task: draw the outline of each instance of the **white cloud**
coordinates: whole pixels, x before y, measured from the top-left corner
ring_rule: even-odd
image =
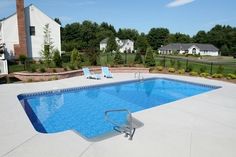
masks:
[[[186,4],[191,3],[196,0],[175,0],[171,2],[166,5],[169,9],[170,8],[181,6]]]

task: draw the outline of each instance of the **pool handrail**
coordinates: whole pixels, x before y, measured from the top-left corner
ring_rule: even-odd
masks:
[[[133,127],[133,120],[132,115],[130,111],[126,109],[117,109],[113,110],[109,110],[105,111],[105,120],[109,122],[114,125],[113,129],[118,132],[121,133],[125,133],[125,137],[129,137],[129,141],[130,139],[131,141],[135,132],[136,128]],[[110,112],[127,112],[128,114],[127,120],[128,124],[122,125],[121,125],[118,123],[114,121],[109,118],[108,113],[112,113]]]

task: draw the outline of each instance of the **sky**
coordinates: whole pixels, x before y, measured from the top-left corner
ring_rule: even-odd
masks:
[[[84,20],[88,20],[99,23],[106,22],[113,25],[117,30],[120,28],[130,28],[138,30],[140,32],[148,33],[151,28],[157,28],[161,27],[168,28],[171,33],[179,32],[191,35],[195,35],[198,31],[203,30],[208,31],[217,24],[228,25],[236,27],[236,0],[25,0],[25,6],[32,4],[36,6],[46,14],[52,18],[59,18],[61,21],[63,26],[75,22],[83,22]],[[0,0],[0,19],[8,16],[12,14],[16,11],[15,0]]]

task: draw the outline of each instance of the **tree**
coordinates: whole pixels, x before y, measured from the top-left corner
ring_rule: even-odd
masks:
[[[80,65],[81,59],[79,55],[79,53],[77,49],[73,49],[73,51],[71,53],[71,60],[70,58],[71,65],[79,67]]]
[[[150,46],[149,48],[147,48],[145,59],[145,63],[147,67],[148,65],[148,67],[151,66],[155,66],[155,60],[153,54],[153,50]]]
[[[162,46],[162,45],[166,45],[168,42],[169,30],[166,28],[152,28],[149,32],[147,36],[148,40],[149,43],[151,47],[155,50],[156,50]]]
[[[228,56],[230,53],[230,51],[227,45],[225,44],[220,48],[221,54],[221,55],[226,56]]]
[[[49,67],[52,59],[53,54],[52,52],[53,48],[53,44],[51,36],[51,31],[49,25],[50,24],[46,24],[44,27],[44,40],[43,47],[44,47],[42,51],[41,50],[41,55],[43,59],[46,66]]]
[[[138,31],[134,29],[119,29],[117,33],[117,37],[121,39],[129,39],[133,41],[136,41],[139,35]]]
[[[174,34],[170,34],[168,38],[168,42],[171,43],[191,43],[192,41],[191,37],[188,35],[180,33],[176,33]]]
[[[88,49],[86,53],[87,57],[89,61],[90,65],[98,65],[97,59],[98,60],[100,53],[100,52],[93,48],[90,49]]]
[[[200,31],[194,36],[193,37],[193,41],[196,43],[208,43],[208,37],[206,32],[204,31]]]
[[[55,18],[54,21],[57,22],[60,26],[62,24],[59,18]]]
[[[107,42],[106,52],[110,52],[117,51],[118,47],[118,46],[116,42],[115,36],[110,36]]]
[[[143,61],[142,56],[139,50],[138,51],[135,56],[134,63],[137,64],[143,64]]]
[[[143,32],[140,36],[139,35],[135,44],[136,49],[139,49],[141,53],[146,51],[149,45],[147,38]]]
[[[114,63],[117,64],[123,64],[124,62],[124,61],[119,51],[117,51],[114,58]]]
[[[57,50],[53,50],[53,61],[56,67],[62,67],[62,61],[61,56],[59,50],[55,49]]]

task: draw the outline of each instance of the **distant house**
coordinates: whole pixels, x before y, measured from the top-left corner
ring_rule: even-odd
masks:
[[[122,53],[126,52],[124,51],[129,52],[133,52],[134,48],[134,43],[133,41],[128,39],[122,40],[120,40],[120,39],[116,37],[115,39],[118,46],[119,51]],[[107,38],[103,39],[100,43],[100,49],[101,51],[105,51],[107,46],[107,43],[109,39],[110,38]]]
[[[219,49],[214,46],[215,45],[210,44],[206,44],[190,43],[186,44],[180,43],[172,43],[158,49],[159,53],[162,54],[171,54],[175,53],[180,54],[199,54],[203,56],[205,55],[212,56],[218,56],[219,54]]]
[[[14,59],[18,57],[22,54],[29,58],[38,59],[42,57],[40,53],[44,48],[44,33],[45,25],[48,25],[50,30],[50,38],[53,43],[53,47],[61,51],[60,29],[60,25],[53,20],[32,4],[24,8],[24,0],[16,0],[16,13],[6,18],[0,20],[0,45],[4,45],[4,57],[2,54],[2,58],[10,59]]]

